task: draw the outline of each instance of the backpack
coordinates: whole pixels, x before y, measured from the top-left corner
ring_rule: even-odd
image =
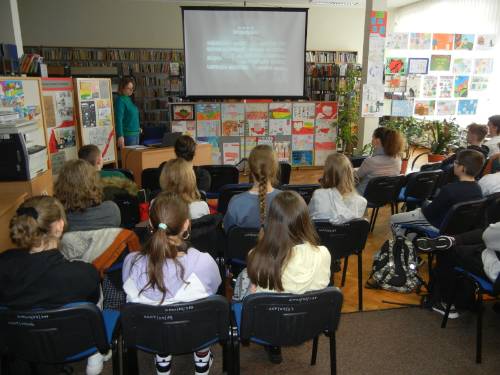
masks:
[[[374,260],[371,274],[369,278],[369,286],[382,289],[404,293],[410,293],[420,288],[421,280],[418,275],[417,264],[417,255],[412,243],[403,237],[399,236],[392,240],[387,240],[379,251],[374,256]]]

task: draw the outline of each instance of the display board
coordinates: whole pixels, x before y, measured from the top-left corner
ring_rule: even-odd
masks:
[[[212,145],[212,164],[236,164],[243,158],[248,157],[252,149],[258,144],[268,144],[273,147],[276,152],[278,160],[289,162],[294,166],[323,166],[328,154],[336,149],[338,107],[337,102],[283,102],[261,101],[246,101],[242,102],[218,103],[180,103],[172,104],[171,111],[172,115],[171,130],[192,136],[199,142],[205,142]]]
[[[49,154],[51,159],[53,175],[57,175],[64,162],[70,160],[78,158],[78,145],[74,106],[73,80],[70,78],[42,78],[42,87],[43,103],[45,111]]]
[[[78,115],[78,126],[81,145],[93,144],[99,147],[105,164],[116,163],[117,157],[115,134],[113,104],[112,95],[111,80],[107,78],[75,78],[74,85]]]

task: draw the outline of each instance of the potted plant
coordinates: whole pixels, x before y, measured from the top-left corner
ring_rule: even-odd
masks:
[[[358,142],[357,131],[357,126],[360,115],[360,100],[359,87],[361,75],[360,66],[349,64],[346,70],[345,79],[339,81],[338,92],[339,105],[338,124],[338,141],[340,150],[341,150],[348,155],[351,155],[355,146]]]
[[[458,125],[452,120],[436,120],[427,122],[426,129],[430,139],[430,153],[428,157],[429,162],[436,162],[444,160],[447,154],[451,149],[459,146],[460,136],[460,130]]]

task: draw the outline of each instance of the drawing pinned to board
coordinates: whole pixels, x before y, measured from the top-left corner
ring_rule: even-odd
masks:
[[[392,32],[394,33],[389,33],[386,39],[386,48],[389,49],[407,49],[408,47],[409,34],[408,33],[400,32]]]
[[[450,70],[451,60],[451,55],[431,55],[431,61],[430,70],[433,71],[448,71]]]
[[[421,76],[415,75],[409,75],[407,78],[406,89],[406,93],[407,97],[412,98],[416,98],[420,96],[421,78]]]
[[[378,83],[382,81],[383,79],[384,71],[383,56],[381,62],[377,62],[370,59],[368,60],[367,79],[367,83]]]
[[[244,103],[222,103],[221,111],[222,113],[222,136],[240,136],[244,135],[245,117],[245,110]]]
[[[16,80],[6,80],[0,82],[0,103],[1,107],[8,107],[16,109],[17,108],[24,107],[24,92],[23,85],[22,81]]]
[[[251,136],[266,136],[267,134],[267,120],[263,119],[253,119],[251,120],[247,120],[248,126],[248,135]]]
[[[496,35],[494,34],[478,34],[477,37],[475,47],[476,50],[490,50],[494,48],[496,44]]]
[[[475,38],[475,34],[455,34],[454,39],[454,49],[457,50],[466,50],[471,51],[473,48]]]
[[[292,165],[295,166],[312,166],[313,164],[313,151],[297,150],[292,150]]]
[[[220,121],[216,120],[199,120],[197,121],[196,130],[196,135],[198,138],[203,137],[215,137],[220,135]]]
[[[271,102],[273,103],[269,103],[269,119],[288,119],[288,120],[292,118],[292,103],[288,102]]]
[[[454,89],[454,96],[457,97],[466,97],[468,96],[468,92],[469,76],[455,76]]]
[[[431,98],[436,96],[437,88],[437,76],[424,76],[423,79],[422,96]]]
[[[435,100],[418,100],[415,103],[414,115],[425,116],[434,115],[435,109],[435,104],[436,104]]]
[[[190,104],[174,104],[172,106],[173,120],[187,121],[191,121],[194,120],[194,105]]]
[[[439,79],[439,97],[442,98],[451,98],[452,96],[454,84],[454,77],[452,76],[440,76]]]
[[[488,81],[489,81],[488,77],[482,76],[472,76],[470,86],[470,90],[473,91],[485,91],[488,87]]]
[[[386,35],[387,21],[387,12],[383,11],[374,11],[372,10],[370,15],[370,19],[369,32],[371,34],[377,35],[381,37],[385,37]]]
[[[313,150],[313,142],[314,136],[312,135],[293,135],[292,138],[292,150]]]
[[[336,119],[338,114],[338,107],[337,102],[331,101],[327,102],[320,102],[316,103],[316,119]]]
[[[278,135],[291,135],[291,120],[287,119],[270,119],[269,122],[269,135],[273,136]]]
[[[384,85],[368,85],[363,85],[362,100],[362,117],[382,117],[383,115]]]
[[[321,166],[325,164],[327,158],[330,154],[336,150],[336,143],[333,141],[326,141],[322,142],[315,142],[314,151],[314,165],[319,166]]]
[[[246,136],[244,139],[245,145],[245,149],[244,154],[246,158],[248,158],[252,150],[256,147],[257,143],[257,137],[253,136]]]
[[[477,111],[478,100],[459,100],[458,105],[457,114],[460,115],[475,115]]]
[[[96,109],[95,102],[93,101],[82,101],[80,105],[81,114],[82,120],[82,126],[85,128],[96,127],[97,124],[96,119]],[[97,143],[89,142],[92,144],[96,144]]]
[[[386,64],[385,73],[388,74],[403,74],[403,75],[407,73],[407,58],[397,57],[390,57],[386,59]]]
[[[316,120],[315,129],[315,142],[322,141],[320,142],[333,141],[337,138],[337,130],[336,123],[331,120]]]
[[[64,128],[58,128],[52,129],[53,134],[54,134],[57,145],[57,150],[62,150],[67,148],[76,147],[76,138],[75,127],[68,127]]]
[[[316,108],[315,103],[311,102],[306,102],[302,103],[293,103],[293,120],[314,120],[316,115]]]
[[[221,120],[221,115],[220,104],[216,103],[200,103],[195,105],[196,113],[196,119],[199,121],[217,121]]]
[[[455,58],[453,62],[453,74],[458,75],[468,74],[471,72],[472,68],[472,63],[473,63],[472,59],[464,58]]]
[[[314,121],[312,120],[307,120],[309,121],[303,120],[293,120],[292,123],[292,134],[300,135],[301,134],[314,134]]]
[[[237,164],[240,160],[240,143],[238,142],[224,142],[222,145],[223,153],[223,157],[222,157],[224,166],[225,165],[233,165]]]
[[[431,47],[431,43],[432,39],[431,37],[431,33],[410,33],[410,37],[409,46],[410,49],[423,50],[429,50]]]
[[[200,141],[205,142],[211,145],[211,159],[213,164],[221,164],[222,160],[221,159],[221,151],[219,143],[219,137],[214,136],[210,136],[208,137],[197,137],[197,140]]]
[[[104,145],[108,144],[109,132],[108,128],[102,127],[91,127],[93,128],[88,129],[88,144],[92,144],[97,145],[101,148],[101,152]]]
[[[429,65],[429,59],[427,58],[409,58],[408,63],[408,74],[426,74],[428,73]]]
[[[269,105],[268,103],[246,103],[245,105],[246,119],[249,120],[266,120],[267,122],[268,117]]]
[[[375,34],[371,34],[369,38],[369,53],[368,57],[371,62],[378,64],[383,64],[384,60],[385,42],[385,38]],[[345,72],[344,74],[340,74],[341,76],[345,76]],[[347,67],[347,64],[344,65]]]
[[[393,99],[388,98],[384,98],[383,113],[384,116],[391,116],[392,100]]]
[[[480,59],[475,59],[474,64],[474,74],[491,74],[493,71],[493,59],[491,58],[478,58]]]
[[[456,111],[456,107],[457,101],[455,100],[447,100],[443,101],[439,100],[437,102],[436,111],[436,115],[442,115],[444,116],[455,115]]]
[[[257,137],[257,145],[266,145],[271,147],[272,149],[274,146],[274,137],[272,136],[265,136],[263,137]]]
[[[81,101],[94,99],[98,99],[100,96],[100,90],[99,81],[95,80],[91,80],[87,81],[84,80],[80,81],[80,99]]]
[[[111,126],[112,124],[111,113],[111,105],[109,99],[97,99],[99,100],[95,100],[96,110],[96,118],[97,126]]]
[[[395,75],[391,75],[387,74],[385,77],[385,89],[383,89],[387,92],[405,92],[406,88],[407,77],[405,76]]]
[[[392,107],[391,114],[392,116],[409,117],[413,115],[414,101],[412,100],[393,100],[392,103]]]
[[[434,33],[432,39],[432,49],[435,50],[452,50],[453,48],[454,35],[453,34],[443,33]]]
[[[290,160],[290,141],[276,141],[274,145],[274,149],[276,153],[279,162],[280,161],[289,162]]]
[[[196,134],[196,121],[172,121],[171,124],[171,129],[172,133],[181,133],[184,135],[188,135],[193,138],[195,138]]]

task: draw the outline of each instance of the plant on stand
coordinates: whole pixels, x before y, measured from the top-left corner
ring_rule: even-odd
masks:
[[[428,156],[429,163],[444,160],[451,149],[460,147],[460,127],[452,120],[436,120],[427,122],[426,126],[426,130],[429,137],[430,154]]]
[[[360,85],[361,71],[358,65],[349,64],[346,70],[345,79],[339,81],[338,91],[339,95],[338,133],[338,139],[339,149],[347,155],[352,155],[354,146],[358,144],[357,128],[360,115]]]

